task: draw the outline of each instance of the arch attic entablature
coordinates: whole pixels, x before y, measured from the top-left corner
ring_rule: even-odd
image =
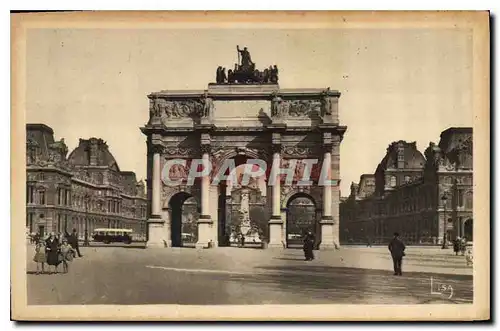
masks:
[[[280,89],[278,85],[209,85],[207,90],[165,91],[155,92],[148,95],[149,103],[149,122],[141,129],[145,133],[160,132],[164,135],[174,135],[179,133],[210,129],[215,132],[234,132],[245,131],[256,132],[265,131],[274,124],[285,125],[287,131],[302,131],[323,124],[339,126],[338,115],[338,100],[340,96],[340,92],[328,89]]]

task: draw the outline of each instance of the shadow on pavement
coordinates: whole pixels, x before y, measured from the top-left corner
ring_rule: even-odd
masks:
[[[369,269],[345,267],[322,266],[312,265],[307,265],[305,264],[311,262],[304,262],[305,265],[299,266],[295,265],[279,266],[262,266],[256,268],[268,271],[283,272],[291,273],[296,272],[302,272],[311,273],[311,275],[317,275],[318,273],[337,274],[343,274],[348,273],[354,275],[364,275],[389,276],[393,276],[392,270]],[[443,278],[448,278],[456,280],[468,280],[472,281],[472,275],[442,274],[441,272],[438,277]],[[424,278],[437,277],[436,273],[422,272],[405,272],[403,267],[404,275]],[[303,259],[281,258],[276,258],[283,260],[299,260],[303,261]]]
[[[264,266],[255,268],[257,272],[252,275],[231,275],[229,281],[241,282],[247,284],[252,284],[262,288],[267,286],[276,287],[284,291],[289,291],[295,294],[301,294],[312,299],[331,299],[331,303],[373,303],[396,304],[405,301],[412,303],[472,303],[473,298],[472,283],[472,276],[462,275],[437,275],[429,273],[412,272],[403,274],[403,276],[393,276],[392,271],[382,270],[319,266]],[[442,281],[453,284],[459,300],[457,301],[440,298],[434,298],[430,293],[430,276],[437,277]],[[259,274],[258,269],[264,271]],[[310,302],[305,299],[304,303]]]
[[[146,245],[142,243],[138,244],[133,244],[129,245],[123,244],[104,244],[96,243],[98,244],[93,243],[89,246],[81,246],[79,247],[84,249],[89,248],[118,248],[137,249],[145,249],[146,247]]]

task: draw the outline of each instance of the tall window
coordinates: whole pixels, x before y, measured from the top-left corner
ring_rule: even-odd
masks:
[[[390,179],[390,185],[391,187],[395,187],[397,184],[396,176],[391,176]]]
[[[468,192],[466,195],[465,200],[465,207],[468,209],[472,209],[473,207],[473,196],[472,192]]]
[[[27,193],[26,197],[27,199],[27,203],[33,203],[34,201],[34,190],[33,186],[28,184],[27,187]]]
[[[32,233],[33,233],[33,213],[28,213],[28,217],[27,222],[28,222],[27,227],[29,227],[29,232]]]
[[[70,197],[70,190],[66,189],[65,192],[65,205],[70,205],[71,201],[70,200],[71,195]]]
[[[464,191],[462,189],[458,189],[460,190],[457,190],[457,206],[459,207],[463,207],[464,205]]]
[[[60,232],[61,232],[61,216],[60,214],[56,215],[58,216],[57,219],[57,231]]]
[[[45,190],[40,190],[39,193],[39,204],[45,205],[44,204],[46,203],[45,198]]]

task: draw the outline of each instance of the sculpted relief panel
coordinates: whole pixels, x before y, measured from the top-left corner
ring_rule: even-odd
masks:
[[[164,123],[168,120],[209,117],[212,116],[214,107],[213,100],[205,95],[205,96],[198,99],[176,100],[168,100],[164,98],[156,98],[150,99],[150,120],[155,119],[160,119]]]
[[[274,118],[279,118],[294,117],[298,118],[305,117],[310,117],[314,115],[319,115],[321,107],[321,101],[317,100],[285,100],[278,96],[274,96],[272,101],[271,112],[271,116]]]

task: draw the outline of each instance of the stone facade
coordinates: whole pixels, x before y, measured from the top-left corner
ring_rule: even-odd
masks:
[[[212,174],[216,173],[226,160],[234,160],[236,166],[243,164],[249,159],[260,159],[265,161],[270,169],[273,163],[284,165],[291,159],[298,160],[309,158],[319,159],[319,164],[328,163],[333,179],[339,179],[339,147],[346,127],[339,124],[338,109],[339,92],[326,89],[280,89],[277,84],[209,84],[208,89],[203,91],[164,91],[152,93],[148,96],[150,104],[148,123],[140,129],[147,136],[148,156],[147,194],[150,202],[148,217],[148,246],[175,246],[179,238],[180,209],[186,199],[193,197],[198,201],[199,213],[197,221],[196,247],[214,247],[228,245],[231,227],[240,226],[235,219],[233,208],[238,199],[233,192],[243,187],[228,185],[226,181],[213,185],[208,175],[189,186],[185,181],[171,185],[162,181],[163,165],[170,159],[184,159],[189,164],[194,159],[202,159],[204,164],[212,164]],[[339,186],[318,186],[316,181],[309,186],[298,186],[296,181],[289,185],[281,182],[271,187],[265,180],[249,190],[251,228],[259,233],[259,237],[271,247],[286,247],[287,207],[290,201],[298,197],[309,197],[317,208],[317,216],[313,225],[322,249],[338,247],[339,203]],[[185,178],[188,170],[182,166],[171,167],[169,175]]]
[[[92,138],[86,140],[80,139],[79,146],[67,156],[68,149],[63,139],[55,142],[53,130],[44,124],[27,124],[26,157],[27,180],[26,187],[26,228],[30,233],[71,232],[74,227],[83,239],[86,228],[91,235],[94,228],[128,228],[134,230],[135,239],[145,239],[147,203],[144,183],[137,180],[134,172],[120,170],[106,143],[102,139]]]
[[[359,184],[352,183],[350,196],[344,199],[340,206],[341,224],[341,242],[365,242],[369,239],[373,242],[386,243],[394,232],[399,232],[409,244],[442,244],[444,239],[449,241],[459,236],[472,240],[473,173],[472,150],[472,128],[451,128],[442,132],[440,141],[438,145],[431,142],[425,152],[425,157],[418,151],[415,144],[402,141],[392,143],[388,148],[387,153],[378,166],[374,175],[362,175]]]

